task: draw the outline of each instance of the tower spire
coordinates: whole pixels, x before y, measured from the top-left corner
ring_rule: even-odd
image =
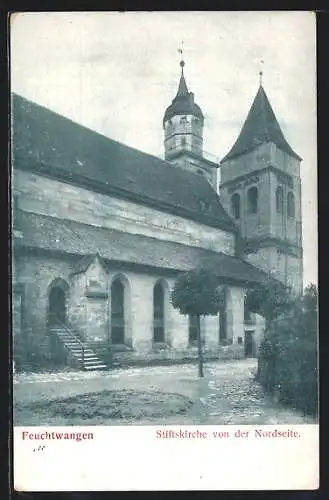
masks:
[[[178,89],[177,96],[175,97],[181,96],[185,96],[188,94],[188,90],[184,75],[184,68],[185,64],[183,52],[184,42],[183,40],[178,51],[181,55],[180,65],[181,69],[181,75]]]

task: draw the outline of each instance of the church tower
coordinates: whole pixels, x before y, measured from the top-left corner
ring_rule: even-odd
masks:
[[[166,160],[179,167],[193,172],[197,174],[205,176],[216,191],[217,189],[217,172],[218,164],[215,160],[215,158],[205,154],[203,150],[203,134],[204,116],[201,109],[195,102],[193,93],[188,90],[184,74],[185,61],[180,61],[181,74],[177,93],[170,106],[166,109],[163,120],[165,160]]]
[[[285,138],[262,85],[262,73],[260,73],[260,86],[237,140],[230,151],[221,161],[220,197],[224,207],[240,228],[242,239],[242,257],[271,274],[296,293],[302,292],[303,284],[302,251],[302,225],[301,202],[300,156],[294,152]]]

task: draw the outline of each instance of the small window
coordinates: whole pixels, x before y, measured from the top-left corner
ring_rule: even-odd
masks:
[[[282,213],[283,211],[283,190],[281,186],[278,186],[276,190],[276,212],[278,213]]]
[[[211,204],[207,201],[203,200],[199,200],[199,205],[200,209],[204,212],[209,212],[211,209]]]
[[[258,209],[258,191],[257,187],[254,186],[249,189],[247,194],[248,208],[248,213],[253,214],[257,213]]]
[[[187,117],[186,116],[182,116],[180,119],[180,123],[187,123]]]
[[[231,210],[232,214],[235,219],[240,219],[240,195],[237,193],[235,193],[231,198]]]
[[[288,217],[294,218],[295,216],[295,198],[293,193],[291,192],[289,192],[287,198],[287,211]]]
[[[184,136],[182,137],[181,138],[181,146],[185,146],[186,144],[186,137]]]

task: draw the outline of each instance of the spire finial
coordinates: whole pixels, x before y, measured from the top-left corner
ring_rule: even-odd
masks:
[[[182,75],[183,73],[183,69],[185,65],[183,53],[184,41],[181,41],[181,44],[179,50],[178,48],[178,52],[182,55],[181,56],[180,66],[182,70]]]
[[[263,66],[264,62],[261,58],[260,65],[261,63],[261,70],[260,68],[259,75],[259,82],[260,86],[262,86],[263,80],[263,71],[262,67],[263,68],[262,64]]]

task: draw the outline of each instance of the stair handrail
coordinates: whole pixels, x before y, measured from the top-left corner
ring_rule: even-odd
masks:
[[[66,324],[62,322],[56,314],[54,314],[53,317],[56,318],[58,326],[60,326],[64,328],[69,334],[80,346],[82,353],[82,363],[84,367],[85,351],[85,347],[83,343],[79,338],[78,336],[74,334],[71,330]]]

